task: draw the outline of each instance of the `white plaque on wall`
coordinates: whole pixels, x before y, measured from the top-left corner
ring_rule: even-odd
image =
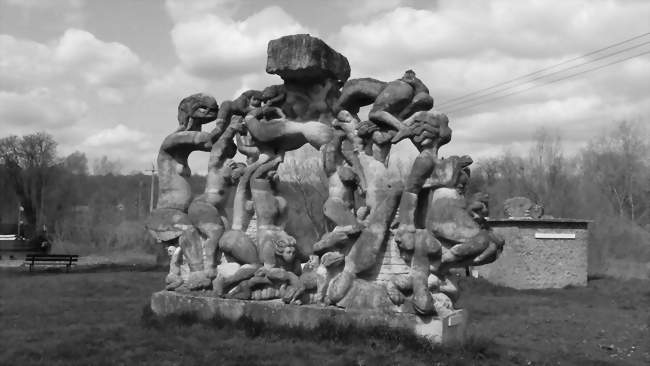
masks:
[[[535,233],[535,238],[538,239],[575,239],[577,234],[573,233],[554,233],[550,232],[546,233],[542,233],[538,232],[539,233]]]

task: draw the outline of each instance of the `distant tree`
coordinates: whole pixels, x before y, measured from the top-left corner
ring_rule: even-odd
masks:
[[[88,175],[88,161],[84,152],[76,151],[66,157],[63,161],[63,167],[69,172],[73,174],[82,175]]]
[[[106,156],[102,156],[102,158],[94,160],[93,167],[93,174],[102,176],[107,175],[117,175],[121,174],[122,166],[121,162],[118,160],[111,160]]]
[[[3,175],[7,177],[10,185],[18,197],[21,205],[24,209],[24,218],[27,223],[33,225],[44,223],[43,208],[44,192],[51,176],[56,162],[56,143],[51,135],[44,132],[38,132],[21,137],[11,136],[0,139],[0,166]]]
[[[613,128],[589,143],[582,153],[582,168],[587,178],[597,185],[617,210],[620,217],[627,217],[634,221],[641,222],[649,219],[650,211],[649,203],[650,197],[650,145],[647,132],[639,122],[621,121]]]

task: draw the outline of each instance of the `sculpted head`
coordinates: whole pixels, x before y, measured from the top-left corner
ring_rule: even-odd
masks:
[[[233,184],[239,181],[239,180],[244,174],[245,170],[247,166],[246,164],[239,162],[232,162],[227,166],[230,170],[230,177],[229,175],[230,180]]]
[[[275,233],[274,238],[271,239],[274,246],[275,255],[283,259],[285,263],[292,263],[296,257],[296,240],[285,232],[283,231],[279,231]]]
[[[177,248],[176,246],[172,245],[171,245],[167,247],[167,252],[168,256],[170,256],[171,257],[175,252]]]
[[[277,85],[273,85],[266,87],[262,92],[261,99],[264,103],[284,93],[284,86],[283,84],[279,84]]]
[[[191,130],[200,131],[200,125],[213,121],[217,118],[218,108],[218,104],[214,97],[201,93],[197,93],[184,98],[180,103],[178,109],[178,121],[180,126],[185,128],[183,130]]]
[[[414,71],[410,69],[406,71],[405,70],[404,76],[403,74],[402,80],[406,82],[411,82],[415,81],[416,77],[416,75]]]
[[[356,122],[356,118],[350,112],[346,110],[341,110],[337,115],[336,117],[338,121],[345,122],[345,123]]]
[[[413,115],[413,121],[411,125],[414,135],[411,139],[415,145],[423,148],[432,147],[438,148],[448,143],[451,139],[452,131],[449,127],[449,122],[448,118],[445,114],[433,111],[427,111],[425,112],[419,112]]]
[[[253,108],[257,108],[260,107],[263,99],[263,94],[261,91],[255,90],[248,90],[241,94],[248,100],[249,107]]]

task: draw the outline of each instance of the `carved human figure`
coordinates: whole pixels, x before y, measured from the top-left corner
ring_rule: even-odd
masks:
[[[148,219],[146,226],[154,237],[161,242],[167,242],[178,238],[182,232],[190,223],[187,217],[186,212],[192,199],[192,193],[190,184],[188,180],[191,174],[188,164],[188,156],[194,151],[210,151],[212,143],[221,132],[217,129],[210,133],[201,131],[201,125],[212,121],[216,118],[219,106],[213,97],[199,93],[184,98],[179,105],[178,111],[179,129],[165,138],[160,148],[157,161],[159,184],[159,191],[157,208],[153,211]]]
[[[400,182],[394,182],[386,186],[384,198],[370,213],[368,217],[366,226],[353,244],[350,250],[345,257],[345,264],[343,270],[333,278],[328,287],[327,292],[327,296],[332,303],[337,303],[347,294],[358,275],[362,274],[372,268],[377,263],[379,252],[387,237],[388,229],[394,217],[403,187]]]
[[[443,114],[432,112],[417,112],[404,123],[411,129],[410,135],[412,141],[420,153],[416,158],[407,177],[405,189],[400,200],[400,224],[396,232],[396,242],[407,250],[413,250],[415,245],[416,218],[415,214],[419,200],[426,200],[426,197],[419,197],[425,183],[431,176],[439,162],[437,150],[451,140],[451,130],[448,125],[448,118]],[[423,228],[422,222],[419,227]]]
[[[252,277],[241,282],[228,293],[229,297],[240,299],[248,299],[265,300],[275,298],[282,298],[284,302],[289,303],[295,301],[305,290],[303,283],[300,279],[302,272],[301,266],[297,256],[295,239],[282,231],[276,231],[270,234],[266,234],[264,244],[265,248],[261,249],[268,255],[264,259],[264,265],[257,270]]]
[[[286,98],[286,88],[284,84],[280,84],[276,85],[273,85],[265,88],[262,92],[262,100],[266,107],[281,107]]]
[[[391,142],[397,142],[407,136],[404,130],[403,120],[420,111],[427,111],[433,107],[433,98],[429,95],[429,91],[422,81],[416,77],[415,73],[411,70],[407,70],[402,78],[396,80],[388,83],[381,93],[375,100],[368,116],[370,121],[398,131],[398,135],[393,138]]]
[[[210,287],[212,281],[216,276],[217,261],[219,250],[219,241],[227,226],[226,221],[225,203],[230,189],[239,180],[245,168],[244,164],[232,162],[226,165],[227,160],[234,156],[236,149],[233,141],[234,135],[242,129],[241,117],[236,116],[231,122],[212,147],[208,164],[208,171],[204,193],[196,197],[192,202],[188,210],[189,219],[200,235],[200,241],[184,240],[183,252],[190,269],[190,275],[187,285],[191,290]],[[220,250],[239,263],[256,263],[257,255],[256,249],[252,244],[221,248]]]
[[[328,178],[328,197],[324,205],[324,216],[337,227],[353,226],[358,224],[354,213],[355,199],[354,192],[356,188],[364,196],[367,186],[364,172],[358,155],[361,148],[362,142],[356,135],[357,120],[348,112],[342,109],[337,119],[332,124],[334,128],[333,139],[323,148],[323,162],[324,170]]]
[[[422,81],[416,77],[412,70],[407,70],[402,78],[387,83],[372,78],[352,79],[347,81],[342,88],[340,96],[332,107],[337,114],[340,110],[347,110],[357,118],[360,107],[373,104],[368,116],[368,121],[360,122],[358,136],[371,140],[371,144],[366,144],[366,151],[369,155],[373,155],[377,160],[385,163],[390,147],[390,143],[395,143],[408,136],[402,121],[419,111],[427,111],[433,107],[433,98],[429,95],[429,91]]]
[[[396,276],[387,284],[387,288],[389,296],[394,303],[399,304],[403,302],[403,293],[408,292],[412,292],[412,302],[415,311],[422,315],[430,315],[436,312],[436,305],[431,292],[431,287],[429,283],[431,264],[439,260],[441,253],[441,246],[438,240],[427,229],[416,229],[414,235],[414,241],[412,250],[401,248],[402,256],[410,267],[409,275]]]
[[[182,255],[181,248],[176,246],[171,245],[167,247],[167,252],[170,259],[170,266],[168,274],[165,279],[166,285],[166,290],[173,290],[177,288],[183,284],[183,280],[181,275]]]
[[[252,110],[261,106],[262,98],[262,92],[257,90],[247,90],[240,95],[239,97],[232,101],[225,101],[221,104],[217,118],[215,122],[218,128],[224,129],[230,122],[231,116],[237,116],[244,117]]]
[[[314,148],[319,149],[326,144],[332,139],[332,129],[320,122],[294,122],[286,119],[283,112],[278,108],[256,108],[245,116],[245,124],[252,139],[259,150],[259,157],[256,163],[259,165],[263,164],[286,151],[296,150],[307,143],[311,144]]]
[[[400,301],[398,290],[412,290],[414,309],[422,315],[450,311],[449,305],[457,293],[457,289],[448,277],[448,268],[470,264],[479,265],[495,259],[504,241],[487,229],[484,222],[487,209],[485,196],[475,196],[471,201],[463,197],[469,179],[471,158],[454,156],[444,159],[437,158],[438,148],[450,141],[451,135],[447,117],[443,114],[432,112],[420,112],[405,121],[406,132],[420,152],[413,165],[406,182],[406,187],[400,202],[400,222],[395,234],[395,240],[402,252],[406,253],[411,266],[410,274],[404,278],[397,278],[388,286],[392,301]]]
[[[439,159],[437,155],[439,147],[450,141],[451,135],[447,117],[443,114],[432,112],[418,112],[405,121],[406,132],[420,152],[413,165],[407,179],[406,187],[400,202],[400,223],[395,235],[395,240],[404,255],[405,252],[411,267],[410,275],[405,278],[398,278],[389,285],[389,293],[393,301],[400,302],[400,291],[395,291],[394,287],[401,291],[412,290],[414,307],[417,312],[424,315],[451,310],[446,306],[452,301],[448,298],[456,295],[457,289],[447,279],[446,271],[451,265],[468,258],[477,259],[481,256],[489,256],[493,253],[486,241],[482,239],[488,231],[483,229],[484,214],[487,208],[482,201],[471,201],[464,199],[463,195],[469,179],[469,166],[472,161],[468,156]]]

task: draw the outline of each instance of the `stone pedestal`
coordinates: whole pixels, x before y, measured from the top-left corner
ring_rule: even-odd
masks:
[[[488,221],[490,225],[496,233],[502,235],[506,242],[503,252],[495,262],[476,268],[478,275],[495,284],[520,289],[530,289],[561,288],[567,286],[587,286],[587,277],[588,221],[569,219],[501,219]]]
[[[215,317],[236,321],[245,317],[250,320],[272,326],[300,327],[306,329],[314,329],[325,322],[341,327],[352,326],[361,328],[378,326],[409,331],[416,335],[424,338],[435,345],[463,340],[467,321],[467,312],[463,310],[457,310],[445,317],[422,317],[407,313],[393,313],[366,311],[346,310],[335,307],[324,307],[313,305],[287,305],[278,300],[268,301],[247,301],[217,298],[203,295],[199,293],[185,294],[166,291],[153,293],[151,300],[151,307],[154,313],[160,316],[165,316],[185,314],[192,314],[203,320],[207,321]]]

